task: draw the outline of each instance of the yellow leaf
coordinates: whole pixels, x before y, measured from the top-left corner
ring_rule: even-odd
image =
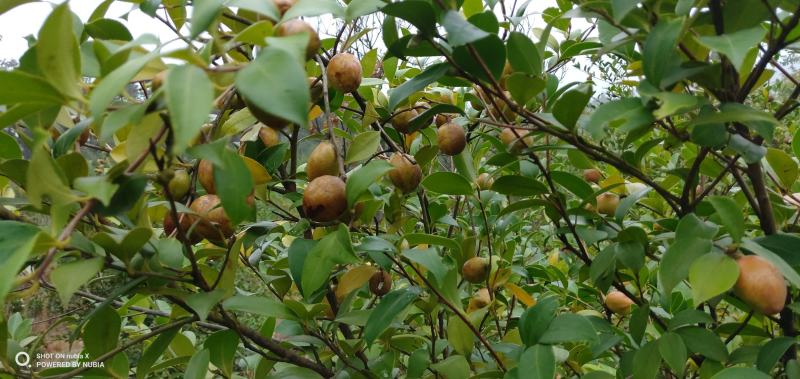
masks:
[[[308,115],[308,120],[313,120],[322,115],[323,113],[322,109],[319,106],[315,105],[310,111]]]
[[[351,292],[361,287],[368,282],[374,273],[378,271],[378,270],[375,266],[363,265],[351,269],[348,271],[341,277],[335,292],[337,299],[341,299],[348,295]]]
[[[271,180],[271,177],[267,170],[258,162],[248,157],[242,156],[243,160],[251,174],[254,184],[257,185],[265,184]]]
[[[528,293],[518,286],[512,283],[505,283],[505,287],[510,290],[515,297],[522,303],[527,307],[530,307],[536,304],[536,300]]]

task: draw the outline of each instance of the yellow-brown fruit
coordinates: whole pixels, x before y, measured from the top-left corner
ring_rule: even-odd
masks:
[[[753,255],[741,256],[737,261],[740,271],[739,277],[734,287],[734,292],[745,302],[758,312],[767,315],[775,314],[781,311],[784,307],[787,294],[787,288],[782,274],[772,263],[761,257]]]
[[[602,173],[597,169],[591,168],[593,169],[587,169],[583,171],[583,177],[587,182],[596,183],[600,182],[602,179]]]
[[[338,177],[329,175],[325,175],[312,180],[307,186],[303,195],[303,208],[306,216],[315,221],[320,222],[329,222],[337,219],[347,210],[346,187],[344,181]]]
[[[213,165],[211,161],[205,160],[201,160],[198,166],[198,170],[197,174],[198,180],[201,185],[206,191],[209,194],[216,194],[216,189],[215,185],[213,169]]]
[[[488,306],[491,302],[491,297],[488,288],[482,288],[476,291],[476,292],[470,300],[468,306],[468,312],[476,310]]]
[[[306,171],[309,181],[325,175],[337,176],[339,172],[337,157],[333,146],[329,141],[324,141],[317,145],[310,155],[306,167]]]
[[[274,2],[282,17],[296,2],[296,0],[274,0]]]
[[[328,81],[330,86],[341,92],[349,93],[357,90],[361,84],[362,78],[362,68],[360,62],[354,55],[347,53],[339,53],[331,59],[326,69]]]
[[[158,73],[152,78],[151,83],[151,92],[155,92],[156,91],[162,87],[166,80],[166,78],[167,70],[163,70]]]
[[[309,41],[306,48],[306,59],[312,59],[320,48],[321,44],[318,34],[314,28],[305,21],[297,19],[293,19],[282,23],[276,28],[275,35],[280,37],[303,33],[308,33],[309,37]]]
[[[473,257],[465,262],[462,267],[462,275],[464,279],[471,283],[481,283],[486,280],[490,271],[488,260],[486,258],[478,257]]]
[[[373,294],[378,296],[382,296],[386,294],[391,290],[392,286],[392,279],[390,273],[381,270],[372,275],[369,281],[369,286],[370,290]]]
[[[449,115],[440,113],[435,116],[435,123],[437,127],[440,127],[452,121],[452,117]]]
[[[486,173],[481,173],[475,180],[476,184],[480,190],[487,190],[491,189],[492,186],[494,181],[490,174]]]
[[[190,209],[197,214],[192,217],[192,223],[196,223],[194,231],[200,236],[216,244],[222,245],[227,238],[233,235],[233,228],[229,219],[222,208],[220,200],[216,195],[203,195],[194,200],[190,206]]]
[[[596,197],[597,205],[597,212],[601,214],[608,215],[614,215],[619,205],[620,200],[619,196],[613,193],[608,192],[601,194]]]
[[[181,199],[185,197],[189,191],[191,183],[191,178],[187,171],[182,169],[174,171],[174,177],[169,181],[168,186],[169,192],[173,199]]]
[[[192,230],[193,219],[190,215],[182,213],[178,214],[178,216],[182,233],[188,234],[189,243],[193,245],[199,242],[204,238]],[[167,212],[163,221],[164,234],[169,237],[174,237],[182,241],[182,237],[177,233],[177,229],[172,216],[171,212]]]
[[[452,156],[460,154],[466,146],[466,136],[463,128],[460,126],[453,123],[447,123],[439,128],[437,132],[437,141],[440,151],[444,154]]]
[[[510,62],[506,62],[502,73],[499,82],[500,86],[503,90],[507,90],[507,80],[510,75],[514,73],[514,71],[512,67],[509,63]]]
[[[394,128],[398,131],[402,133],[407,133],[411,131],[411,127],[410,125],[411,121],[419,115],[416,109],[412,108],[408,108],[397,111],[391,119],[391,123]]]
[[[272,147],[278,145],[280,141],[279,137],[278,132],[271,128],[267,127],[261,127],[258,134],[259,138],[266,147]]]
[[[390,159],[389,162],[394,168],[388,172],[389,179],[402,193],[409,193],[415,190],[419,184],[422,178],[422,173],[421,168],[417,165],[412,156],[401,153],[394,153]]]
[[[526,148],[533,146],[533,137],[529,134],[529,130],[507,128],[503,128],[500,134],[500,141],[508,147],[511,152],[519,152]]]
[[[606,297],[605,301],[605,305],[613,312],[617,314],[624,315],[630,313],[632,305],[635,303],[623,293],[619,291],[613,290]]]

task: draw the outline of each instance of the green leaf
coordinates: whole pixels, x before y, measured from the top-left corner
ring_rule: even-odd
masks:
[[[97,40],[108,40],[131,41],[133,38],[129,30],[119,21],[112,19],[100,19],[87,23],[85,26],[86,33]]]
[[[425,267],[434,277],[438,283],[443,283],[448,269],[443,262],[442,257],[438,254],[436,249],[431,248],[425,249],[416,249],[403,250],[402,255],[411,261]]]
[[[285,50],[275,47],[267,47],[256,59],[238,73],[235,80],[236,87],[247,100],[260,110],[298,125],[305,126],[308,122],[308,113],[310,98],[306,73],[303,65],[291,54]],[[270,91],[264,91],[267,87]]]
[[[669,294],[676,285],[688,276],[690,266],[697,258],[711,251],[712,243],[711,239],[716,233],[717,227],[705,223],[692,213],[681,219],[677,227],[675,241],[669,246],[662,259],[659,274],[662,288],[665,294]]]
[[[520,357],[518,366],[518,372],[525,374],[519,378],[536,379],[554,379],[556,372],[556,366],[555,355],[553,352],[553,347],[549,345],[537,344],[527,348]]]
[[[461,249],[459,243],[452,239],[448,237],[429,234],[419,233],[410,233],[403,236],[410,245],[427,244],[441,246],[448,248],[458,253]]]
[[[446,12],[442,18],[441,23],[447,32],[448,43],[453,47],[462,46],[487,37],[490,34],[486,32],[470,23],[457,11],[450,10]]]
[[[209,28],[214,20],[222,10],[223,4],[223,0],[206,0],[193,3],[192,16],[190,28],[190,37],[194,39]]]
[[[494,34],[491,34],[485,38],[474,42],[469,46],[476,51],[477,55],[482,61],[478,61],[472,51],[466,46],[462,46],[458,47],[453,50],[453,60],[465,71],[481,80],[492,82],[490,76],[497,80],[501,78],[506,62],[506,48],[500,37]],[[487,68],[489,72],[487,75]]]
[[[778,255],[769,250],[752,240],[748,239],[744,239],[742,242],[742,247],[766,259],[776,266],[787,280],[795,287],[800,288],[800,274],[795,270],[783,259]]]
[[[49,81],[54,86],[64,95],[72,98],[79,99],[83,97],[79,86],[81,75],[81,62],[77,39],[73,27],[73,17],[67,1],[54,8],[40,29],[36,46],[36,56],[39,69]]]
[[[408,98],[412,94],[423,89],[428,85],[438,80],[448,72],[450,67],[448,63],[439,63],[429,67],[424,71],[391,91],[389,97],[388,110],[393,111],[397,108],[397,106]],[[388,7],[397,3],[388,5]],[[406,1],[401,4],[407,3]]]
[[[754,109],[746,105],[737,103],[726,103],[721,105],[719,112],[707,112],[700,115],[690,122],[690,128],[702,125],[726,123],[741,123],[751,128],[764,138],[771,140],[774,128],[780,124],[772,114],[759,110]]]
[[[767,150],[764,146],[754,143],[750,140],[738,134],[734,134],[730,136],[728,143],[728,147],[740,154],[741,154],[746,163],[751,164],[759,162],[766,154]]]
[[[781,150],[774,148],[768,148],[766,156],[766,159],[773,171],[777,176],[784,188],[791,188],[797,179],[798,177],[798,164],[786,153]]]
[[[412,132],[426,127],[430,125],[431,121],[435,115],[442,113],[464,114],[464,110],[457,106],[449,104],[436,104],[423,112],[410,121],[409,128]]]
[[[594,110],[586,123],[584,127],[594,139],[602,139],[606,134],[606,128],[617,128],[625,132],[637,130],[654,122],[654,118],[652,114],[642,103],[641,99],[632,97],[609,102],[601,105]]]
[[[643,70],[646,77],[650,83],[657,87],[661,88],[667,84],[661,82],[674,71],[678,68],[680,61],[677,57],[677,53],[676,49],[682,29],[683,21],[681,18],[675,18],[670,20],[662,19],[649,33],[644,45],[642,53],[643,59]]]
[[[499,178],[492,184],[492,190],[505,195],[524,196],[534,196],[547,193],[547,187],[539,181],[528,177],[515,175],[507,175]]]
[[[692,326],[678,329],[675,332],[680,335],[689,351],[701,354],[710,359],[720,362],[725,362],[728,358],[728,352],[726,347],[720,339],[718,335],[707,329]]]
[[[707,198],[715,210],[718,215],[720,220],[736,243],[740,242],[744,234],[745,229],[744,222],[744,215],[741,209],[733,199],[729,197],[719,196],[713,196]]]
[[[65,97],[55,88],[51,84],[39,77],[20,71],[4,71],[0,70],[0,103],[5,104],[30,103],[53,104],[61,104],[66,102]]]
[[[795,252],[800,250],[800,239],[797,235],[780,233],[767,236],[758,237],[753,240],[758,243],[758,244],[774,253],[784,260],[791,266],[800,266],[800,257]]]
[[[1,15],[18,6],[28,3],[36,2],[39,0],[0,0],[0,15]]]
[[[468,326],[461,318],[456,315],[449,316],[447,323],[447,339],[450,344],[459,354],[469,356],[473,350],[475,337],[471,330]]]
[[[357,135],[350,144],[347,152],[347,156],[344,163],[348,164],[369,158],[374,155],[377,150],[380,146],[380,131],[367,131]]]
[[[341,17],[344,15],[344,11],[336,0],[300,0],[292,6],[283,16],[283,20],[288,20],[301,17],[313,17],[325,14],[331,14],[337,17]]]
[[[722,370],[717,373],[710,378],[713,379],[768,379],[772,377],[756,369],[747,367],[730,367]]]
[[[791,147],[792,145],[792,150],[795,156],[796,157],[800,157],[800,130],[796,131],[793,137]]]
[[[13,221],[4,221],[0,220],[0,250],[0,301],[1,303],[11,289],[18,273],[25,263],[34,249],[40,229],[33,225],[21,223]]]
[[[343,264],[354,263],[358,261],[353,248],[349,232],[344,224],[340,224],[337,230],[325,236],[309,251],[307,256],[303,265],[301,282],[305,297],[307,297],[311,295],[325,283],[331,273],[331,268],[336,264]]]
[[[136,368],[136,379],[145,379],[153,366],[167,349],[174,338],[181,329],[176,327],[167,330],[160,334],[152,344],[148,346],[137,363]]]
[[[126,86],[134,77],[139,72],[144,68],[147,63],[159,55],[155,51],[130,60],[129,60],[109,74],[102,78],[91,93],[89,104],[92,115],[97,118],[105,112],[106,108],[116,96],[120,94]]]
[[[712,36],[700,36],[696,38],[698,42],[708,48],[723,54],[727,57],[738,71],[742,70],[742,66],[750,50],[755,48],[762,40],[767,31],[760,26],[754,28],[737,31],[732,33]]]
[[[94,198],[99,200],[103,204],[107,206],[109,205],[114,194],[119,187],[118,185],[113,183],[108,180],[109,178],[105,176],[93,176],[89,177],[83,177],[75,179],[74,184],[75,189],[82,191]]]
[[[542,71],[542,59],[536,46],[526,35],[518,32],[513,32],[509,34],[507,45],[507,52],[508,62],[515,71],[525,73],[531,75],[540,75]]]
[[[229,1],[227,5],[231,7],[236,7],[245,9],[262,14],[266,16],[272,20],[276,20],[280,19],[280,14],[278,9],[274,2],[270,1],[252,0],[233,0]]]
[[[121,330],[121,319],[118,313],[108,305],[104,305],[96,311],[92,317],[87,322],[83,329],[83,340],[85,344],[84,350],[88,353],[89,357],[94,359],[115,348],[118,344],[119,335]]]
[[[361,195],[373,184],[381,177],[393,168],[391,164],[384,160],[375,160],[356,170],[350,174],[346,183],[346,190],[348,206],[353,206]]]
[[[727,291],[735,284],[739,276],[739,268],[736,262],[731,258],[724,254],[706,254],[696,259],[692,264],[689,270],[689,281],[691,285],[694,304],[698,306],[703,302]],[[708,275],[713,271],[714,275]]]
[[[513,99],[520,104],[527,104],[532,98],[540,93],[544,90],[546,85],[545,81],[538,76],[531,76],[527,74],[516,72],[508,76],[506,80],[506,86],[511,94]]]
[[[661,336],[658,341],[658,348],[661,356],[667,364],[674,372],[679,374],[683,372],[688,356],[687,350],[685,344],[678,334],[669,331]]]
[[[63,305],[67,306],[73,294],[83,285],[100,272],[104,264],[104,258],[100,257],[85,259],[76,261],[60,265],[53,270],[51,277]]]
[[[353,1],[349,4],[345,10],[345,21],[349,22],[359,17],[367,15],[375,12],[379,10],[387,4],[381,0],[361,0],[359,1]]]
[[[20,147],[16,140],[11,136],[5,132],[0,131],[0,160],[18,159],[22,158],[22,152]]]
[[[652,191],[652,187],[647,187],[622,199],[620,203],[615,212],[615,219],[621,224],[625,216],[636,203],[643,198]]]
[[[193,65],[183,65],[171,68],[168,72],[165,84],[165,96],[172,124],[173,138],[172,150],[174,154],[181,154],[199,133],[204,123],[209,119],[209,115],[213,109],[214,91],[212,84],[203,70]]]
[[[582,113],[589,101],[593,93],[591,85],[587,84],[582,84],[568,91],[560,96],[553,107],[552,114],[561,124],[569,129],[573,129]]]
[[[564,171],[552,171],[551,176],[554,182],[555,182],[574,194],[579,198],[584,200],[589,199],[594,196],[594,191],[591,186],[578,176]]]
[[[188,153],[195,157],[212,161],[215,186],[224,211],[234,226],[244,220],[253,218],[255,210],[245,199],[251,195],[254,185],[253,178],[247,166],[240,155],[226,147],[227,142],[224,138],[211,143],[204,144],[191,148]]]
[[[793,338],[785,337],[777,337],[770,340],[759,350],[757,358],[757,368],[765,373],[769,373],[778,361],[789,348],[796,343]]]
[[[633,379],[654,379],[658,373],[661,360],[659,349],[658,342],[654,341],[650,341],[641,347],[634,355],[634,360]]]
[[[372,311],[364,328],[364,338],[368,345],[371,345],[374,340],[379,337],[382,332],[404,311],[406,307],[414,301],[420,295],[420,289],[416,287],[410,287],[393,291],[382,297],[378,305]]]
[[[641,0],[612,0],[611,3],[612,12],[614,20],[618,23],[622,21],[628,13],[634,9],[636,9]]]
[[[466,378],[470,377],[470,365],[464,356],[460,355],[452,355],[447,358],[430,366],[436,372],[441,374],[446,379]]]
[[[431,3],[423,0],[408,0],[400,2],[396,2],[388,4],[383,8],[382,12],[387,15],[402,19],[407,21],[417,28],[423,35],[433,35],[436,31],[436,18],[435,11]]]
[[[205,379],[207,373],[210,360],[210,353],[207,347],[203,349],[198,351],[191,357],[191,358],[187,365],[187,367],[183,377],[185,379]]]
[[[276,318],[290,320],[296,319],[295,314],[285,305],[279,301],[261,296],[247,296],[237,295],[225,300],[222,304],[223,308],[229,311],[236,311]]]
[[[593,341],[597,340],[596,332],[591,323],[583,316],[570,313],[566,313],[556,317],[550,324],[539,340],[539,343],[552,344],[568,342]]]
[[[210,335],[203,344],[204,348],[208,349],[209,353],[210,362],[219,369],[225,377],[230,377],[234,367],[234,359],[240,340],[239,336],[235,330],[229,329],[220,331]]]
[[[421,184],[428,190],[433,192],[450,195],[469,195],[473,194],[472,184],[466,178],[459,174],[450,172],[436,172],[423,179]]]
[[[201,292],[193,294],[185,298],[185,303],[196,312],[201,321],[205,321],[208,314],[222,299],[225,294],[224,289],[217,289],[210,292]]]

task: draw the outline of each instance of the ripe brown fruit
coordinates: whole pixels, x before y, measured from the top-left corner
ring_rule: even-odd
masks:
[[[494,181],[492,177],[487,173],[481,173],[475,180],[476,184],[480,190],[487,190],[491,189],[492,186]]]
[[[278,132],[271,128],[267,127],[261,127],[259,131],[258,135],[260,139],[265,146],[266,147],[270,147],[278,145],[280,141],[279,138]]]
[[[465,262],[462,267],[462,275],[464,279],[471,283],[481,283],[486,280],[490,271],[488,260],[486,258],[478,257],[473,257]]]
[[[605,305],[613,312],[617,314],[624,315],[630,313],[632,305],[635,303],[623,293],[619,291],[613,290],[606,297],[605,301]]]
[[[437,142],[440,150],[443,154],[452,156],[460,154],[466,146],[466,136],[463,128],[460,126],[453,123],[447,123],[439,128],[437,132]]]
[[[420,167],[414,160],[412,156],[401,153],[394,153],[388,162],[394,166],[394,168],[388,172],[389,180],[403,193],[409,193],[415,190],[419,184],[422,178],[422,172]]]
[[[306,216],[315,221],[320,222],[329,222],[337,219],[347,210],[346,187],[344,181],[338,177],[329,175],[325,175],[312,180],[307,186],[303,195],[303,208]]]
[[[476,292],[470,300],[468,306],[468,312],[476,310],[488,306],[491,302],[491,297],[488,288],[482,288],[476,291]]]
[[[296,2],[296,0],[274,0],[274,2],[282,17]]]
[[[452,116],[445,114],[440,114],[442,113],[435,115],[435,126],[440,127],[452,121]]]
[[[339,53],[332,58],[329,63],[326,70],[328,79],[330,86],[341,92],[349,93],[357,90],[361,84],[362,78],[362,68],[360,62],[354,55],[347,53]]]
[[[214,179],[213,169],[213,165],[211,161],[205,160],[201,160],[198,166],[198,173],[197,171],[198,180],[201,185],[206,191],[209,194],[216,194],[216,189]]]
[[[190,209],[197,214],[192,217],[192,223],[196,223],[194,231],[200,236],[216,244],[224,244],[225,239],[233,235],[234,231],[230,221],[221,206],[221,202],[218,196],[214,195],[203,195],[194,200],[190,205]]]
[[[619,196],[613,193],[608,192],[601,194],[596,197],[597,205],[597,212],[601,214],[608,215],[614,215],[619,205],[620,200]]]
[[[303,33],[308,33],[309,37],[309,41],[306,48],[306,59],[312,59],[320,48],[321,44],[318,34],[314,28],[305,21],[297,19],[293,19],[282,23],[276,28],[275,35],[280,37]]]
[[[181,199],[185,197],[189,191],[191,183],[191,178],[186,170],[179,169],[174,172],[173,178],[169,181],[168,186],[169,192],[173,199]]]
[[[503,128],[500,134],[500,141],[508,147],[511,152],[519,152],[526,148],[533,146],[533,137],[529,134],[529,130],[507,128]]]
[[[394,128],[398,131],[402,133],[407,133],[411,131],[411,127],[410,125],[411,121],[419,115],[416,109],[412,108],[406,108],[398,111],[391,119],[391,123]]]
[[[372,275],[369,281],[369,285],[370,291],[374,294],[378,296],[382,296],[386,294],[391,290],[392,286],[392,279],[390,274],[385,271],[381,270]]]
[[[602,173],[597,169],[591,168],[593,169],[587,169],[583,171],[583,177],[587,182],[596,183],[600,182],[602,179]]]
[[[781,311],[784,307],[787,294],[787,288],[782,274],[772,263],[761,257],[753,255],[741,256],[737,261],[740,271],[739,277],[734,287],[734,292],[757,312],[767,315],[775,314]]]
[[[182,233],[188,234],[189,243],[193,245],[199,242],[204,238],[193,230],[192,231],[193,219],[190,215],[182,213],[178,215]],[[170,211],[165,216],[163,222],[164,234],[169,237],[172,236],[182,241],[182,237],[177,233],[177,229]]]
[[[325,175],[337,176],[339,172],[338,162],[333,145],[329,141],[324,141],[317,145],[310,155],[306,167],[306,171],[309,181]]]

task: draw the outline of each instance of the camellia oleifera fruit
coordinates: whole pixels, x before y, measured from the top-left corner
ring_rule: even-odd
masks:
[[[418,111],[413,108],[406,108],[397,111],[391,119],[391,123],[394,128],[398,131],[402,133],[407,133],[411,131],[411,121],[419,115]]]
[[[597,212],[601,214],[608,215],[614,215],[619,205],[620,200],[619,196],[615,194],[610,192],[605,193],[601,194],[596,197],[597,205]]]
[[[369,282],[369,286],[370,290],[373,294],[378,296],[382,296],[386,294],[391,290],[392,286],[392,279],[390,274],[386,271],[380,270],[371,276]]]
[[[602,179],[602,173],[597,169],[591,168],[593,169],[587,169],[583,171],[583,177],[587,182],[596,183],[600,182]]]
[[[441,152],[446,155],[454,156],[459,154],[463,151],[467,144],[466,137],[464,130],[462,127],[451,122],[443,125],[437,130],[437,143]]]
[[[469,301],[467,311],[470,312],[488,306],[491,302],[491,295],[489,292],[488,288],[481,288],[475,292],[475,293]]]
[[[482,173],[476,177],[475,182],[479,190],[490,190],[494,182],[494,180],[489,173]]]
[[[216,190],[213,171],[213,165],[211,161],[205,160],[201,160],[198,166],[198,170],[197,174],[198,180],[201,185],[206,191],[209,194],[216,194]]]
[[[533,146],[533,137],[530,135],[528,130],[521,129],[503,128],[500,134],[500,141],[508,147],[511,152],[517,153],[526,148]]]
[[[341,92],[349,93],[357,90],[361,84],[362,78],[362,69],[361,64],[357,58],[353,55],[348,53],[339,53],[332,58],[329,63],[326,70],[328,81],[330,86]]]
[[[418,186],[422,178],[422,172],[420,167],[414,160],[412,156],[401,153],[394,153],[390,159],[389,162],[394,168],[387,173],[392,184],[404,193],[409,193],[415,190]]]
[[[275,5],[279,11],[282,17],[294,4],[295,4],[297,0],[274,0]]]
[[[188,193],[190,188],[191,182],[191,178],[187,171],[182,169],[178,169],[180,170],[175,170],[173,178],[169,180],[168,186],[169,192],[173,199],[177,199],[176,200],[184,198]]]
[[[324,141],[317,145],[310,155],[306,167],[306,171],[309,181],[325,175],[337,176],[339,172],[338,162],[335,150],[332,144],[328,141]]]
[[[276,28],[275,35],[281,37],[302,33],[307,33],[309,36],[309,40],[306,49],[306,59],[310,59],[314,57],[319,49],[320,49],[321,43],[319,36],[315,29],[305,21],[298,19],[294,19],[282,23]]]
[[[191,203],[190,208],[196,215],[192,217],[192,223],[196,223],[194,231],[200,236],[211,242],[219,245],[223,245],[225,240],[234,234],[234,230],[228,217],[221,206],[220,197],[210,194],[201,196],[196,199]]]
[[[464,279],[471,283],[482,283],[487,279],[490,269],[488,259],[481,257],[474,257],[467,260],[462,267],[462,275]]]
[[[267,127],[261,127],[258,134],[260,140],[261,140],[265,147],[272,147],[278,145],[280,141],[279,135],[277,131],[271,128]]]
[[[613,290],[606,296],[605,301],[605,305],[613,312],[617,314],[625,315],[631,312],[631,308],[634,303],[630,298],[623,293],[617,290]]]
[[[201,241],[203,238],[192,228],[193,224],[193,217],[187,214],[182,213],[178,214],[182,235],[178,233],[176,225],[173,216],[171,212],[167,212],[163,221],[164,234],[167,236],[173,236],[183,241],[183,235],[188,235],[188,240],[189,244],[193,245]]]
[[[307,186],[303,194],[303,209],[307,217],[318,222],[329,222],[337,219],[347,210],[346,187],[344,181],[338,177],[329,175],[323,175],[312,180]]]
[[[757,312],[767,315],[771,315],[779,312],[784,308],[787,294],[787,288],[782,275],[778,268],[765,259],[754,255],[741,256],[737,261],[740,271],[739,277],[734,287],[734,292]]]

